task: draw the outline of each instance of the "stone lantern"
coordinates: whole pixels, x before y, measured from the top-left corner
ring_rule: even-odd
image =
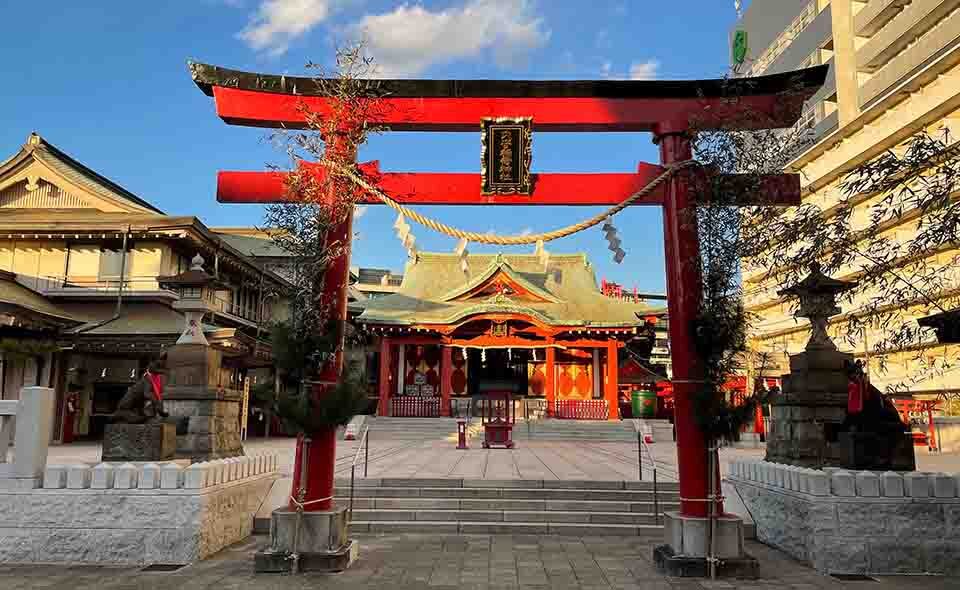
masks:
[[[842,466],[844,462],[841,449],[837,447],[834,432],[845,419],[848,380],[847,367],[855,361],[853,355],[839,351],[827,332],[829,318],[841,312],[836,300],[838,295],[855,287],[855,283],[837,280],[825,275],[818,263],[812,263],[808,276],[796,285],[779,291],[778,295],[799,298],[799,307],[795,316],[810,319],[811,335],[803,352],[790,356],[790,373],[782,377],[782,392],[771,404],[771,417],[767,439],[766,461],[809,467]]]
[[[157,280],[163,288],[168,288],[178,293],[180,299],[173,304],[173,308],[184,313],[185,317],[184,328],[176,344],[208,344],[202,329],[202,320],[205,315],[217,309],[216,291],[225,287],[213,276],[205,272],[203,268],[204,260],[198,253],[191,261],[191,266],[187,271],[177,275],[168,277],[161,277]]]
[[[178,275],[158,278],[160,285],[179,293],[179,300],[172,306],[185,314],[184,328],[176,344],[167,349],[167,371],[164,398],[166,408],[177,425],[177,458],[204,461],[242,455],[243,451],[239,430],[239,415],[241,407],[241,391],[224,386],[220,378],[223,361],[223,350],[209,346],[202,329],[202,320],[205,315],[218,309],[215,293],[227,287],[203,270],[204,259],[197,254],[192,260],[189,270]]]
[[[815,262],[810,265],[810,274],[799,283],[791,287],[778,291],[779,296],[795,296],[799,298],[799,308],[794,316],[809,319],[811,326],[811,335],[806,345],[805,350],[837,350],[836,346],[827,333],[829,318],[841,312],[836,300],[837,296],[855,287],[858,283],[834,279],[824,274],[819,263]]]

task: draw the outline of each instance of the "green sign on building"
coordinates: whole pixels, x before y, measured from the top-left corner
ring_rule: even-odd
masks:
[[[744,30],[737,30],[734,34],[732,42],[732,57],[734,65],[742,65],[747,57],[748,47],[748,41],[747,32]]]

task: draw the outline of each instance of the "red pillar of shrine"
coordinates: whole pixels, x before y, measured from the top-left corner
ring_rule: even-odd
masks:
[[[452,388],[452,376],[453,372],[452,357],[452,348],[441,344],[441,365],[440,404],[440,416],[450,416],[450,404]]]
[[[546,358],[545,363],[545,395],[547,406],[547,416],[553,416],[554,410],[554,404],[556,397],[556,381],[555,358],[555,350],[552,346],[548,346],[545,351]]]
[[[706,517],[708,505],[708,452],[705,439],[693,416],[692,395],[702,376],[690,327],[697,314],[701,296],[701,283],[697,261],[699,257],[698,234],[688,185],[680,174],[669,179],[663,211],[670,342],[672,354],[674,400],[681,510],[683,516]],[[662,127],[657,130],[655,140],[659,145],[662,164],[666,166],[692,158],[691,143],[684,126],[676,129]],[[717,512],[722,513],[722,501],[717,501]]]
[[[619,387],[618,378],[618,344],[616,340],[611,340],[607,345],[606,373],[604,396],[607,402],[609,420],[617,420],[619,417],[619,408],[618,391]]]
[[[389,416],[389,407],[391,387],[390,377],[391,375],[392,351],[391,338],[387,336],[381,336],[379,355],[379,367],[378,390],[379,397],[378,410],[378,415],[383,416]]]
[[[298,496],[301,484],[305,492],[302,500],[305,511],[329,511],[333,506],[334,471],[336,452],[336,426],[298,436],[292,482],[292,496],[289,508],[296,511],[297,506],[294,499]],[[323,285],[322,300],[332,302],[329,318],[342,327],[346,327],[350,252],[351,248],[353,212],[348,209],[343,218],[336,222],[323,238],[325,250],[340,248],[339,255],[331,260],[326,270]],[[332,359],[324,363],[313,386],[312,394],[316,399],[326,396],[340,381],[343,367],[344,329],[340,329],[338,345]],[[351,149],[346,139],[335,136],[326,139],[327,149],[333,152]],[[303,454],[306,448],[307,455],[305,479],[303,472]],[[338,188],[334,185],[329,188],[331,195],[337,194]],[[305,440],[309,436],[311,443],[307,448]]]

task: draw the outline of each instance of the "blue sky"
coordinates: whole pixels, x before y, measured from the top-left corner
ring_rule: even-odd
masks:
[[[220,205],[214,199],[216,170],[259,170],[269,163],[283,164],[283,156],[264,142],[264,131],[227,126],[214,116],[212,102],[191,83],[185,64],[189,58],[243,70],[299,74],[307,61],[328,61],[336,44],[365,33],[368,46],[386,75],[434,78],[574,79],[583,78],[694,78],[723,76],[726,67],[728,30],[736,18],[733,0],[425,0],[421,3],[378,0],[184,0],[145,2],[93,0],[86,2],[16,2],[4,7],[5,29],[0,41],[5,83],[0,94],[0,158],[13,154],[33,130],[63,150],[171,214],[195,215],[211,226],[257,225],[263,216],[259,206]],[[548,251],[589,253],[599,276],[655,293],[664,291],[661,215],[657,208],[632,208],[615,218],[628,256],[620,266],[613,263],[599,227],[550,244]],[[640,160],[655,162],[658,155],[647,134],[540,134],[534,136],[534,171],[567,172],[632,171]],[[479,134],[396,134],[374,137],[360,159],[379,159],[385,170],[478,171]],[[426,212],[448,223],[475,230],[514,233],[552,229],[594,214],[591,208],[471,208],[431,207]],[[395,216],[384,207],[369,207],[357,221],[353,264],[401,269],[407,256],[390,229]],[[421,250],[452,251],[455,240],[413,226]]]

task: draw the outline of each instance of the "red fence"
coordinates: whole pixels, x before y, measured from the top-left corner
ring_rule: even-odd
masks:
[[[554,402],[553,417],[559,419],[592,420],[608,420],[608,406],[606,400],[557,400]]]
[[[440,417],[440,398],[433,396],[429,397],[413,396],[398,396],[390,399],[390,415],[396,417]]]

